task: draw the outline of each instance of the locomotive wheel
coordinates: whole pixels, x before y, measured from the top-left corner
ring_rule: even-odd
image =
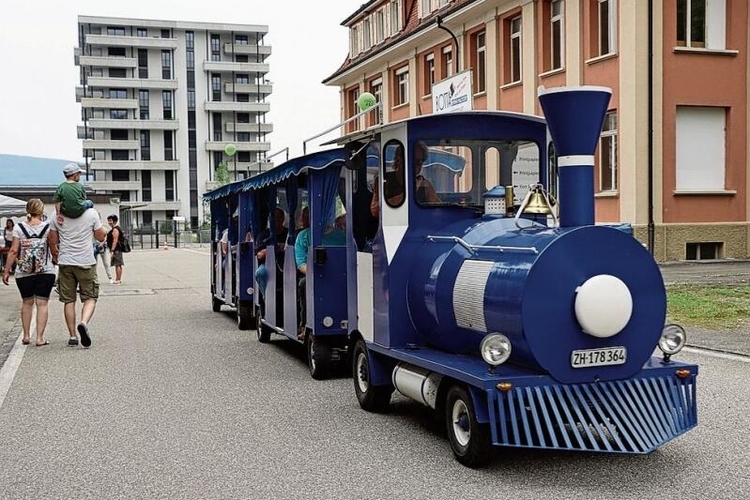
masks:
[[[223,303],[223,302],[214,296],[213,298],[212,296],[212,311],[215,312],[219,312]]]
[[[307,355],[308,365],[310,373],[313,379],[320,380],[328,378],[331,364],[331,350],[330,346],[324,344],[315,338],[309,331],[305,338],[305,344]]]
[[[389,404],[393,390],[393,386],[372,386],[370,382],[370,365],[366,346],[364,340],[358,340],[355,345],[352,355],[352,365],[355,394],[362,409],[369,412],[382,412],[386,410]]]
[[[238,330],[249,330],[254,327],[256,322],[256,318],[253,314],[254,305],[248,301],[240,301],[237,311]]]
[[[468,467],[477,467],[486,462],[490,457],[491,448],[489,428],[489,424],[481,424],[477,420],[473,401],[470,394],[463,386],[452,386],[447,393],[445,408],[445,418],[450,444],[455,457],[462,464]]]

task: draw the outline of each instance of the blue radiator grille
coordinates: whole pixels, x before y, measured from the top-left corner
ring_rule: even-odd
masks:
[[[495,445],[539,448],[627,453],[647,453],[694,427],[697,422],[696,381],[694,375],[684,380],[672,377],[644,378],[594,384],[554,385],[514,388],[505,394],[494,390],[488,392],[490,409],[492,439]]]

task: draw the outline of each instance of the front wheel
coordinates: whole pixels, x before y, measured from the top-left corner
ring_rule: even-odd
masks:
[[[450,444],[455,457],[462,464],[468,467],[476,467],[486,463],[490,456],[491,448],[489,428],[488,424],[478,423],[473,401],[470,394],[464,387],[456,385],[450,388],[447,394],[445,408],[445,418]]]
[[[371,385],[371,367],[365,342],[362,340],[358,340],[355,345],[352,355],[352,365],[355,394],[362,409],[369,412],[382,412],[386,410],[390,402],[393,387],[389,385],[385,386],[375,386]]]

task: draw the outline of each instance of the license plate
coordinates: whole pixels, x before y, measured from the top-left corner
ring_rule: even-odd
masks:
[[[578,350],[572,351],[571,356],[571,366],[574,368],[581,368],[599,366],[619,365],[626,363],[627,349],[624,347],[614,347],[598,349]]]

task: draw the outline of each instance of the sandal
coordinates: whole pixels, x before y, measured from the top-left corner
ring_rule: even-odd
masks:
[[[30,339],[22,339],[22,344],[25,345],[29,345],[30,343]]]
[[[41,343],[38,343],[37,341],[36,346],[39,347],[49,345],[49,341],[46,340]]]

